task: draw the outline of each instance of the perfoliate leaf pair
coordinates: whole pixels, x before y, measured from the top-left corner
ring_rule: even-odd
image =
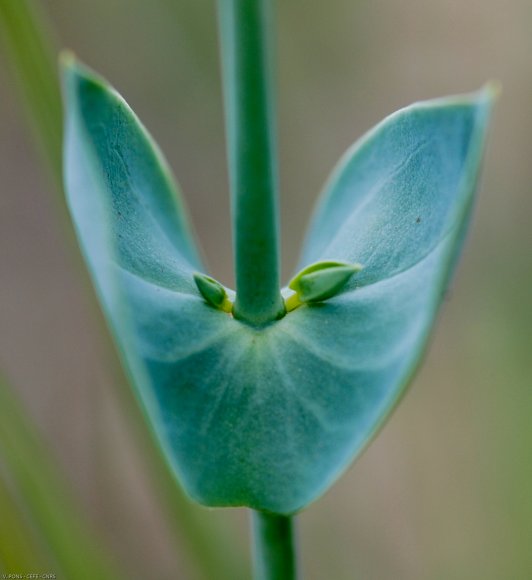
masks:
[[[461,246],[469,218],[492,100],[490,88],[474,94],[416,104],[391,115],[355,144],[336,168],[319,203],[304,249],[300,273],[284,291],[287,315],[268,325],[257,328],[232,317],[228,290],[206,276],[191,235],[179,192],[157,147],[123,99],[100,78],[70,59],[65,66],[66,123],[65,174],[68,201],[89,268],[124,362],[159,441],[189,496],[210,506],[246,506],[283,514],[295,513],[324,492],[360,452],[393,409],[418,363]]]

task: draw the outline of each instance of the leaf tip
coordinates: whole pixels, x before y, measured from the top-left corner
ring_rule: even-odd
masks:
[[[59,56],[59,60],[60,68],[63,70],[69,69],[75,66],[77,59],[74,52],[69,49],[65,49],[60,52]]]
[[[480,91],[483,96],[491,102],[497,101],[500,97],[502,93],[503,87],[502,89],[502,84],[499,80],[493,79],[485,84]]]
[[[88,77],[88,69],[82,64],[73,51],[67,49],[62,51],[59,56],[59,63],[63,78],[70,79],[74,79],[82,77]]]
[[[74,94],[85,91],[88,89],[106,89],[106,83],[103,78],[79,60],[73,51],[69,50],[64,50],[60,53],[59,60],[60,68],[64,85],[67,92]]]

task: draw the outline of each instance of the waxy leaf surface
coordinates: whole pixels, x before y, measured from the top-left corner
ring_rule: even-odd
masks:
[[[359,263],[364,266],[337,295],[324,302],[305,304],[270,325],[254,328],[207,304],[195,285],[194,272],[204,272],[192,239],[177,189],[155,145],[125,102],[99,78],[73,62],[66,65],[65,88],[67,105],[65,156],[67,196],[81,245],[113,333],[149,421],[185,489],[194,499],[211,506],[243,505],[284,514],[296,512],[323,493],[360,452],[396,404],[420,358],[464,236],[470,213],[491,102],[491,91],[413,105],[389,117],[353,146],[335,171],[317,209],[305,247],[301,268],[320,260]]]

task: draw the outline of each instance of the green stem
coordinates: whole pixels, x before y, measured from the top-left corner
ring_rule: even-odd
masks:
[[[277,171],[270,58],[267,33],[270,28],[270,0],[219,0],[219,8],[225,95],[234,243],[235,251],[237,296],[234,308],[235,317],[253,324],[264,324],[284,315],[284,307],[279,288],[279,268],[277,186]]]
[[[254,549],[254,560],[255,580],[296,580],[296,565],[292,518],[288,516],[278,515],[255,511],[252,513],[253,523]]]

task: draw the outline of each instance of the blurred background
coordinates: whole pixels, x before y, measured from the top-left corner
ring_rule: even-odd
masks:
[[[527,0],[402,0],[288,0],[278,3],[278,71],[283,270],[285,282],[295,266],[305,226],[322,185],[341,154],[358,137],[390,112],[417,100],[474,90],[494,78],[504,87],[494,118],[472,233],[425,362],[403,402],[368,451],[325,497],[307,509],[299,519],[302,568],[307,580],[526,580],[532,577],[532,4]],[[84,278],[80,273],[53,194],[54,187],[35,150],[6,55],[1,52],[0,65],[0,362],[51,447],[104,542],[118,557],[129,578],[197,578],[180,543],[170,539],[165,509],[113,386],[114,378]],[[55,33],[57,48],[67,47],[103,75],[123,94],[163,148],[181,185],[212,275],[233,287],[228,194],[214,0],[42,0],[43,9]],[[246,510],[212,511],[244,558],[248,558]]]

